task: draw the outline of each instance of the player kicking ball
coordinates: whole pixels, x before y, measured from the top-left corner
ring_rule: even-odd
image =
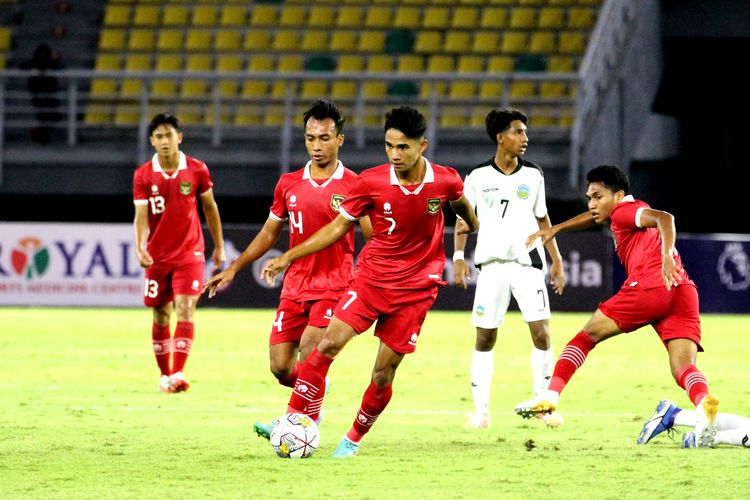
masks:
[[[609,222],[617,254],[626,270],[627,278],[619,291],[612,297],[601,304],[584,327],[564,348],[555,366],[549,386],[529,407],[516,409],[517,413],[525,417],[556,411],[560,394],[574,374],[583,364],[589,352],[599,343],[622,333],[632,332],[650,324],[659,336],[666,348],[673,377],[696,407],[695,434],[695,447],[712,447],[716,441],[718,400],[710,395],[706,378],[696,365],[698,351],[702,351],[697,287],[687,274],[675,247],[676,233],[673,215],[657,210],[629,194],[629,182],[625,173],[615,166],[598,166],[587,174],[588,211],[564,222],[536,232],[527,239],[527,246],[540,237],[544,244],[560,232],[584,229]]]

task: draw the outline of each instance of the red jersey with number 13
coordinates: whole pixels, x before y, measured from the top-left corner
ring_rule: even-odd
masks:
[[[136,205],[147,204],[149,229],[147,248],[156,265],[178,265],[194,262],[205,262],[204,251],[204,241],[197,206],[197,195],[205,193],[212,189],[213,184],[207,166],[199,160],[185,155],[180,151],[177,171],[166,173],[160,166],[157,155],[139,167],[134,173],[133,198]]]
[[[650,208],[648,204],[640,200],[636,200],[629,194],[611,210],[610,214],[611,226],[616,252],[626,270],[627,276],[624,286],[637,286],[646,289],[665,286],[662,276],[661,239],[657,228],[653,227],[645,228],[638,226],[642,210]],[[682,279],[681,284],[693,283],[688,276],[682,264],[679,254],[675,250],[674,259]]]
[[[297,246],[338,216],[340,204],[344,199],[357,178],[357,174],[347,168],[339,161],[336,169],[330,178],[323,180],[312,179],[310,172],[310,162],[302,169],[281,176],[274,191],[274,197],[269,216],[278,222],[289,220],[289,247]],[[354,229],[343,238],[325,249],[297,260],[290,265],[284,275],[281,297],[298,302],[325,299],[338,299],[351,278],[354,248]]]
[[[457,201],[463,194],[463,181],[453,168],[431,164],[425,158],[426,170],[423,182],[417,186],[404,186],[400,184],[393,167],[389,163],[365,170],[341,206],[341,214],[352,221],[369,215],[373,230],[372,238],[360,253],[355,274],[375,286],[394,289],[422,289],[445,285],[442,276],[445,261],[444,248],[444,219],[441,207],[448,201]]]

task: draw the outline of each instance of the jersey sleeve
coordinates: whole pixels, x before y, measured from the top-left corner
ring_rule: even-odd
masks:
[[[534,206],[534,213],[535,217],[539,219],[544,217],[547,215],[546,196],[544,177],[540,176],[539,186],[536,200]]]
[[[274,192],[273,200],[269,215],[278,222],[282,222],[288,220],[288,214],[287,210],[283,184],[283,176],[278,181],[275,187]]]
[[[360,175],[355,181],[348,194],[341,204],[339,213],[351,221],[357,220],[365,215],[371,206],[371,197],[369,191],[366,186],[365,178]]]
[[[449,168],[448,182],[448,186],[447,201],[456,201],[461,198],[464,194],[464,184],[459,174],[455,169]]]
[[[636,218],[640,214],[639,210],[643,207],[636,203],[630,202],[621,203],[611,212],[610,216],[611,222],[617,226],[624,229],[634,229],[639,228]]]
[[[212,189],[213,185],[212,179],[208,168],[205,163],[202,163],[199,175],[197,191],[198,194],[202,194],[207,192]]]
[[[133,199],[135,204],[139,204],[146,203],[149,197],[149,193],[147,183],[143,177],[141,169],[137,169],[134,174],[133,187]]]

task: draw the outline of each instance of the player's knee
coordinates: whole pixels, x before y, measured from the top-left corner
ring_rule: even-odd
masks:
[[[395,377],[395,369],[374,369],[372,377],[372,381],[376,386],[381,387],[385,387],[392,384]]]

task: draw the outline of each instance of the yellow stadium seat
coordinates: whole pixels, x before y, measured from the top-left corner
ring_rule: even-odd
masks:
[[[301,5],[292,5],[282,4],[280,14],[279,25],[283,27],[301,27],[305,25],[306,8]]]
[[[470,117],[469,126],[475,128],[485,128],[485,122],[486,116],[488,112],[487,109],[475,107],[470,110]]]
[[[250,18],[250,25],[253,27],[276,27],[278,20],[278,11],[276,5],[271,5],[254,3],[253,6]]]
[[[509,31],[504,33],[501,48],[501,53],[514,54],[518,54],[526,52],[528,47],[528,34],[525,32],[513,32]]]
[[[569,9],[568,15],[568,29],[576,30],[577,29],[583,29],[587,30],[593,27],[594,21],[594,9],[590,8],[584,8],[577,7]]]
[[[240,72],[243,68],[243,62],[241,56],[233,54],[222,54],[217,56],[215,70],[217,72]],[[219,92],[222,97],[234,97],[237,93],[237,88],[238,84],[236,80],[226,79],[218,81],[219,88]]]
[[[221,30],[216,32],[214,42],[214,49],[217,51],[239,51],[241,46],[241,32],[237,30]]]
[[[495,31],[479,31],[474,34],[472,45],[472,52],[482,54],[493,54],[498,52],[499,44],[499,33]]]
[[[538,24],[538,29],[559,29],[564,27],[564,9],[557,7],[545,7],[540,10]]]
[[[339,72],[361,72],[364,68],[364,60],[361,56],[357,55],[342,55],[338,57],[337,70]]]
[[[518,0],[519,5],[530,6],[541,6],[545,4],[547,0]]]
[[[381,28],[386,29],[391,27],[392,17],[392,11],[390,7],[374,6],[367,7],[367,12],[365,18],[365,26],[369,28]]]
[[[548,4],[552,6],[569,6],[577,4],[577,0],[548,0]]]
[[[469,32],[459,31],[449,31],[446,35],[443,48],[444,52],[451,53],[464,53],[469,51],[471,35]]]
[[[305,30],[303,33],[300,47],[302,51],[311,52],[327,52],[329,45],[329,31],[325,30]]]
[[[214,5],[197,4],[193,6],[191,22],[193,26],[206,27],[214,27],[217,23],[217,11]]]
[[[238,107],[234,115],[234,120],[233,122],[235,126],[257,126],[262,124],[262,119],[263,113],[261,105],[253,105],[243,104]]]
[[[184,44],[184,33],[182,30],[174,29],[162,29],[158,31],[157,38],[156,47],[158,51],[170,51],[174,52],[183,50]]]
[[[578,4],[581,5],[595,6],[594,7],[600,6],[603,0],[578,0]]]
[[[159,24],[160,10],[159,6],[149,5],[139,5],[135,7],[133,22],[133,26],[155,26]]]
[[[357,50],[361,52],[374,53],[380,53],[384,52],[385,44],[385,33],[381,31],[365,31],[360,34]]]
[[[584,34],[580,32],[561,32],[559,39],[559,53],[564,54],[581,54],[584,52],[586,43]]]
[[[529,52],[533,54],[546,54],[555,53],[557,49],[556,45],[556,32],[550,31],[536,31],[531,34]]]
[[[480,72],[484,71],[485,58],[480,56],[460,55],[458,60],[458,64],[457,71],[460,73],[467,73]]]
[[[427,7],[424,12],[424,15],[422,21],[422,29],[444,29],[448,27],[450,18],[450,10],[446,7]]]
[[[297,55],[287,55],[285,56],[280,56],[277,62],[276,70],[282,72],[289,72],[304,71],[304,57]]]
[[[138,105],[121,104],[116,106],[114,121],[116,125],[137,125],[140,120],[140,111]]]
[[[440,108],[440,115],[439,122],[441,127],[465,127],[468,123],[468,110],[466,106],[460,105],[446,105]]]
[[[490,73],[494,73],[513,72],[514,68],[514,60],[512,57],[504,56],[491,56],[487,63],[487,71]]]
[[[250,56],[248,63],[247,70],[253,72],[261,71],[268,72],[273,71],[275,67],[275,61],[273,56],[263,54],[265,55],[258,55]]]
[[[222,7],[219,25],[224,26],[244,26],[246,23],[246,17],[247,13],[244,6],[236,5],[226,5]]]
[[[152,96],[157,97],[172,97],[176,95],[177,91],[177,80],[171,79],[160,79],[154,80],[151,89]],[[156,64],[155,69],[160,72],[167,71],[180,71],[182,68],[182,58],[178,55],[172,55],[158,54],[156,60]]]
[[[231,125],[233,121],[234,104],[222,104],[219,109],[219,122],[224,125]],[[215,111],[213,105],[205,109],[203,124],[206,125],[213,125],[215,121]]]
[[[363,83],[363,94],[366,99],[380,99],[384,98],[387,94],[387,83],[382,81],[367,81]]]
[[[334,26],[334,20],[336,11],[334,7],[330,6],[313,5],[310,9],[307,26],[315,28],[330,28]]]
[[[448,97],[453,100],[459,100],[470,99],[476,97],[477,91],[477,83],[474,81],[455,80],[448,83]]]
[[[265,110],[263,118],[263,125],[273,127],[277,127],[281,126],[285,123],[286,119],[286,109],[284,105],[269,104],[265,106]]]
[[[504,94],[504,83],[501,81],[495,81],[489,80],[487,81],[482,81],[479,86],[479,99],[486,101],[493,101],[499,103]]]
[[[189,10],[187,6],[179,5],[167,5],[164,7],[162,23],[165,26],[179,27],[183,28],[188,26],[189,14]]]
[[[475,7],[468,7],[463,6],[454,8],[450,28],[459,29],[476,29],[479,22],[479,9]]]
[[[117,84],[116,80],[112,79],[97,79],[92,80],[90,91],[91,95],[96,96],[110,97],[114,96],[117,90]]]
[[[336,20],[336,25],[341,28],[359,28],[362,24],[362,20],[363,12],[361,7],[357,6],[343,6],[338,8],[338,14]]]
[[[422,56],[409,54],[410,55],[403,55],[399,56],[397,62],[396,67],[396,71],[402,73],[416,72],[420,72],[424,71],[424,61]]]
[[[434,73],[446,73],[454,71],[455,67],[454,57],[446,55],[435,55],[429,57],[427,67],[427,72]]]
[[[243,50],[249,51],[260,52],[270,50],[272,45],[271,33],[269,31],[249,30],[246,35],[243,44]]]
[[[533,8],[517,7],[511,9],[511,12],[509,26],[510,29],[534,29],[536,26],[536,9]]]
[[[510,95],[513,99],[528,97],[533,97],[536,93],[535,89],[536,85],[534,81],[513,81],[511,84]]]
[[[154,44],[154,31],[146,29],[132,29],[130,32],[130,36],[128,42],[128,49],[132,51],[147,51],[153,50]]]
[[[393,22],[393,27],[401,29],[416,29],[422,20],[421,8],[400,6],[396,7]]]
[[[122,26],[130,25],[131,7],[128,5],[124,5],[108,4],[105,9],[103,24],[105,27]]]
[[[328,95],[328,81],[324,80],[303,80],[300,92],[302,99],[312,100],[312,99],[324,97]]]
[[[518,3],[518,0],[489,0],[490,5],[501,5],[510,6],[514,5]]]
[[[201,105],[195,104],[188,104],[180,103],[177,107],[176,113],[183,125],[197,125],[203,123],[203,109]]]
[[[180,93],[182,97],[202,97],[208,95],[208,82],[203,79],[185,79],[182,84]],[[188,71],[199,71],[203,72],[213,70],[212,57],[209,55],[198,55],[194,54],[187,56],[185,68]]]
[[[572,57],[564,56],[550,56],[548,63],[548,71],[553,72],[571,72],[575,71],[575,61]]]
[[[268,80],[245,80],[241,85],[241,96],[247,98],[253,98],[264,97],[268,95],[269,91],[269,85]]]
[[[119,70],[121,66],[121,55],[118,53],[111,54],[105,53],[100,53],[97,57],[94,68],[96,70],[100,70],[104,71],[109,70]]]
[[[486,29],[500,30],[505,28],[507,24],[507,12],[505,8],[497,7],[487,7],[482,10],[481,20],[479,28]]]
[[[353,98],[357,96],[358,89],[357,88],[357,82],[348,80],[334,80],[331,85],[331,95],[338,99]]]
[[[539,89],[539,96],[546,98],[558,98],[566,96],[567,91],[565,82],[550,81],[540,82]]]
[[[437,31],[421,30],[417,32],[414,47],[414,51],[418,53],[436,53],[442,51],[443,41],[443,37],[441,32]]]
[[[330,45],[329,47],[331,52],[347,52],[357,45],[357,40],[358,32],[351,30],[334,30],[331,34]]]
[[[372,55],[368,57],[367,62],[366,68],[367,72],[391,72],[393,69],[393,60],[391,56],[387,55]]]
[[[114,29],[108,29],[104,28],[101,32],[99,43],[99,49],[106,51],[122,51],[125,47],[126,32],[124,30]]]
[[[95,125],[110,124],[112,121],[112,108],[110,105],[94,104],[88,104],[84,120],[84,124],[89,125]]]
[[[151,58],[150,54],[128,54],[125,63],[125,70],[130,71],[146,71],[151,69]],[[136,97],[140,96],[143,86],[143,81],[139,79],[125,79],[122,83],[120,90],[121,95],[125,97]]]
[[[204,30],[192,29],[187,32],[185,43],[185,49],[188,51],[194,51],[198,52],[203,51],[210,51],[212,44],[212,31],[208,30]]]
[[[287,52],[297,50],[299,46],[299,33],[295,30],[277,30],[274,35],[272,46],[275,51]]]

